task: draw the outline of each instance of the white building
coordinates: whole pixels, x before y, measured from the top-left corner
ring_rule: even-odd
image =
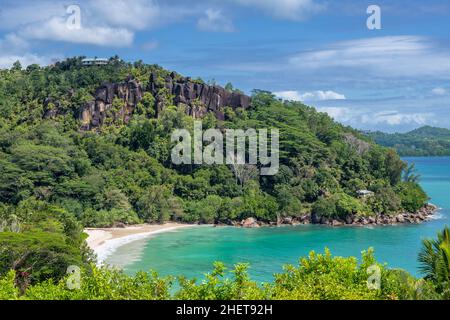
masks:
[[[100,58],[87,58],[82,60],[82,64],[86,66],[99,65],[106,65],[110,62],[109,61],[108,59]]]
[[[374,192],[367,190],[359,190],[356,192],[360,197],[364,198],[374,195]]]

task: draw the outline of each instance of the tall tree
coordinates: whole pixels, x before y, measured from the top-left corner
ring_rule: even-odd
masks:
[[[423,274],[425,274],[425,278],[431,280],[436,286],[439,291],[445,293],[450,296],[450,229],[446,226],[445,229],[437,235],[437,240],[429,239],[423,240],[422,248],[419,254],[420,269]]]

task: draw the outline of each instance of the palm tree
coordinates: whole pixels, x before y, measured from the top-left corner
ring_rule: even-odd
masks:
[[[430,239],[423,240],[423,246],[419,254],[418,259],[421,265],[420,268],[421,272],[425,275],[425,279],[431,280],[436,286],[439,291],[449,290],[450,282],[450,229],[446,226],[442,232],[438,233],[438,237],[436,240]]]
[[[405,182],[409,182],[418,183],[420,179],[420,175],[418,173],[417,175],[417,170],[415,167],[415,163],[411,163],[413,164],[408,165],[404,168],[403,175],[403,181]]]

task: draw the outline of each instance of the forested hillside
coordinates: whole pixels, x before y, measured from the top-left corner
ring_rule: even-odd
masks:
[[[400,156],[450,156],[450,130],[443,128],[438,128],[429,126],[425,126],[406,133],[397,133],[391,134],[380,132],[374,132],[367,134],[378,144],[396,149]]]
[[[285,218],[301,222],[349,224],[373,216],[395,216],[401,212],[415,212],[426,203],[427,197],[413,178],[401,176],[406,166],[394,151],[374,144],[366,137],[333,121],[330,117],[298,102],[279,101],[269,92],[254,90],[251,101],[229,85],[226,89],[215,86],[206,86],[202,80],[183,78],[160,67],[139,62],[126,63],[115,57],[105,66],[83,66],[80,58],[74,58],[46,67],[32,65],[23,70],[18,62],[9,70],[0,70],[0,229],[0,276],[12,268],[18,272],[17,281],[24,286],[51,278],[59,279],[69,264],[86,265],[92,260],[81,233],[83,227],[105,227],[144,222],[158,223],[170,220],[191,223],[230,223],[251,217],[265,223],[276,223]],[[258,176],[252,166],[241,168],[246,174],[238,174],[235,167],[224,165],[173,165],[170,156],[171,147],[170,136],[174,128],[187,128],[192,131],[194,117],[202,117],[205,128],[280,128],[280,170],[276,176]],[[230,107],[208,100],[208,107],[200,99],[182,100],[175,94],[181,85],[190,90],[209,90],[223,96],[229,93]],[[373,197],[359,198],[356,192],[361,189],[373,191]]]

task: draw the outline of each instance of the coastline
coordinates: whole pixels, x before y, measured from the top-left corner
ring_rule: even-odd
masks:
[[[378,215],[374,217],[364,218],[366,217],[356,218],[352,217],[351,220],[321,219],[316,220],[311,216],[306,216],[301,219],[290,217],[283,218],[276,222],[270,223],[263,222],[253,218],[249,218],[239,222],[222,223],[211,225],[206,224],[201,226],[230,226],[248,228],[252,228],[289,225],[313,224],[320,225],[326,225],[335,227],[342,226],[394,225],[405,224],[419,224],[427,221],[433,218],[434,214],[439,211],[438,207],[430,203],[415,213],[410,213],[406,212],[391,216]],[[157,234],[175,231],[182,228],[200,226],[197,224],[185,224],[172,222],[161,224],[144,224],[128,226],[121,228],[117,227],[111,228],[87,228],[83,231],[89,236],[86,240],[87,246],[97,255],[97,263],[101,264],[120,247],[131,242],[150,237]]]
[[[138,240],[162,233],[175,231],[184,228],[197,226],[193,224],[184,224],[172,222],[170,222],[163,224],[145,224],[129,226],[122,228],[87,228],[83,230],[88,236],[86,242],[88,246],[96,255],[98,264],[102,264],[106,258],[113,254],[116,249],[125,244]]]
[[[279,218],[278,221],[269,222],[258,220],[255,218],[251,217],[241,221],[230,221],[221,225],[228,225],[236,227],[251,228],[255,228],[269,226],[273,227],[285,225],[307,225],[311,224],[316,225],[322,225],[335,227],[346,226],[360,226],[377,225],[382,226],[391,225],[414,224],[419,224],[428,221],[433,218],[440,208],[432,203],[428,203],[416,212],[398,212],[391,215],[380,214],[364,217],[366,216],[348,216],[344,219],[336,218],[318,217],[313,214],[306,214],[300,217],[287,217]]]

